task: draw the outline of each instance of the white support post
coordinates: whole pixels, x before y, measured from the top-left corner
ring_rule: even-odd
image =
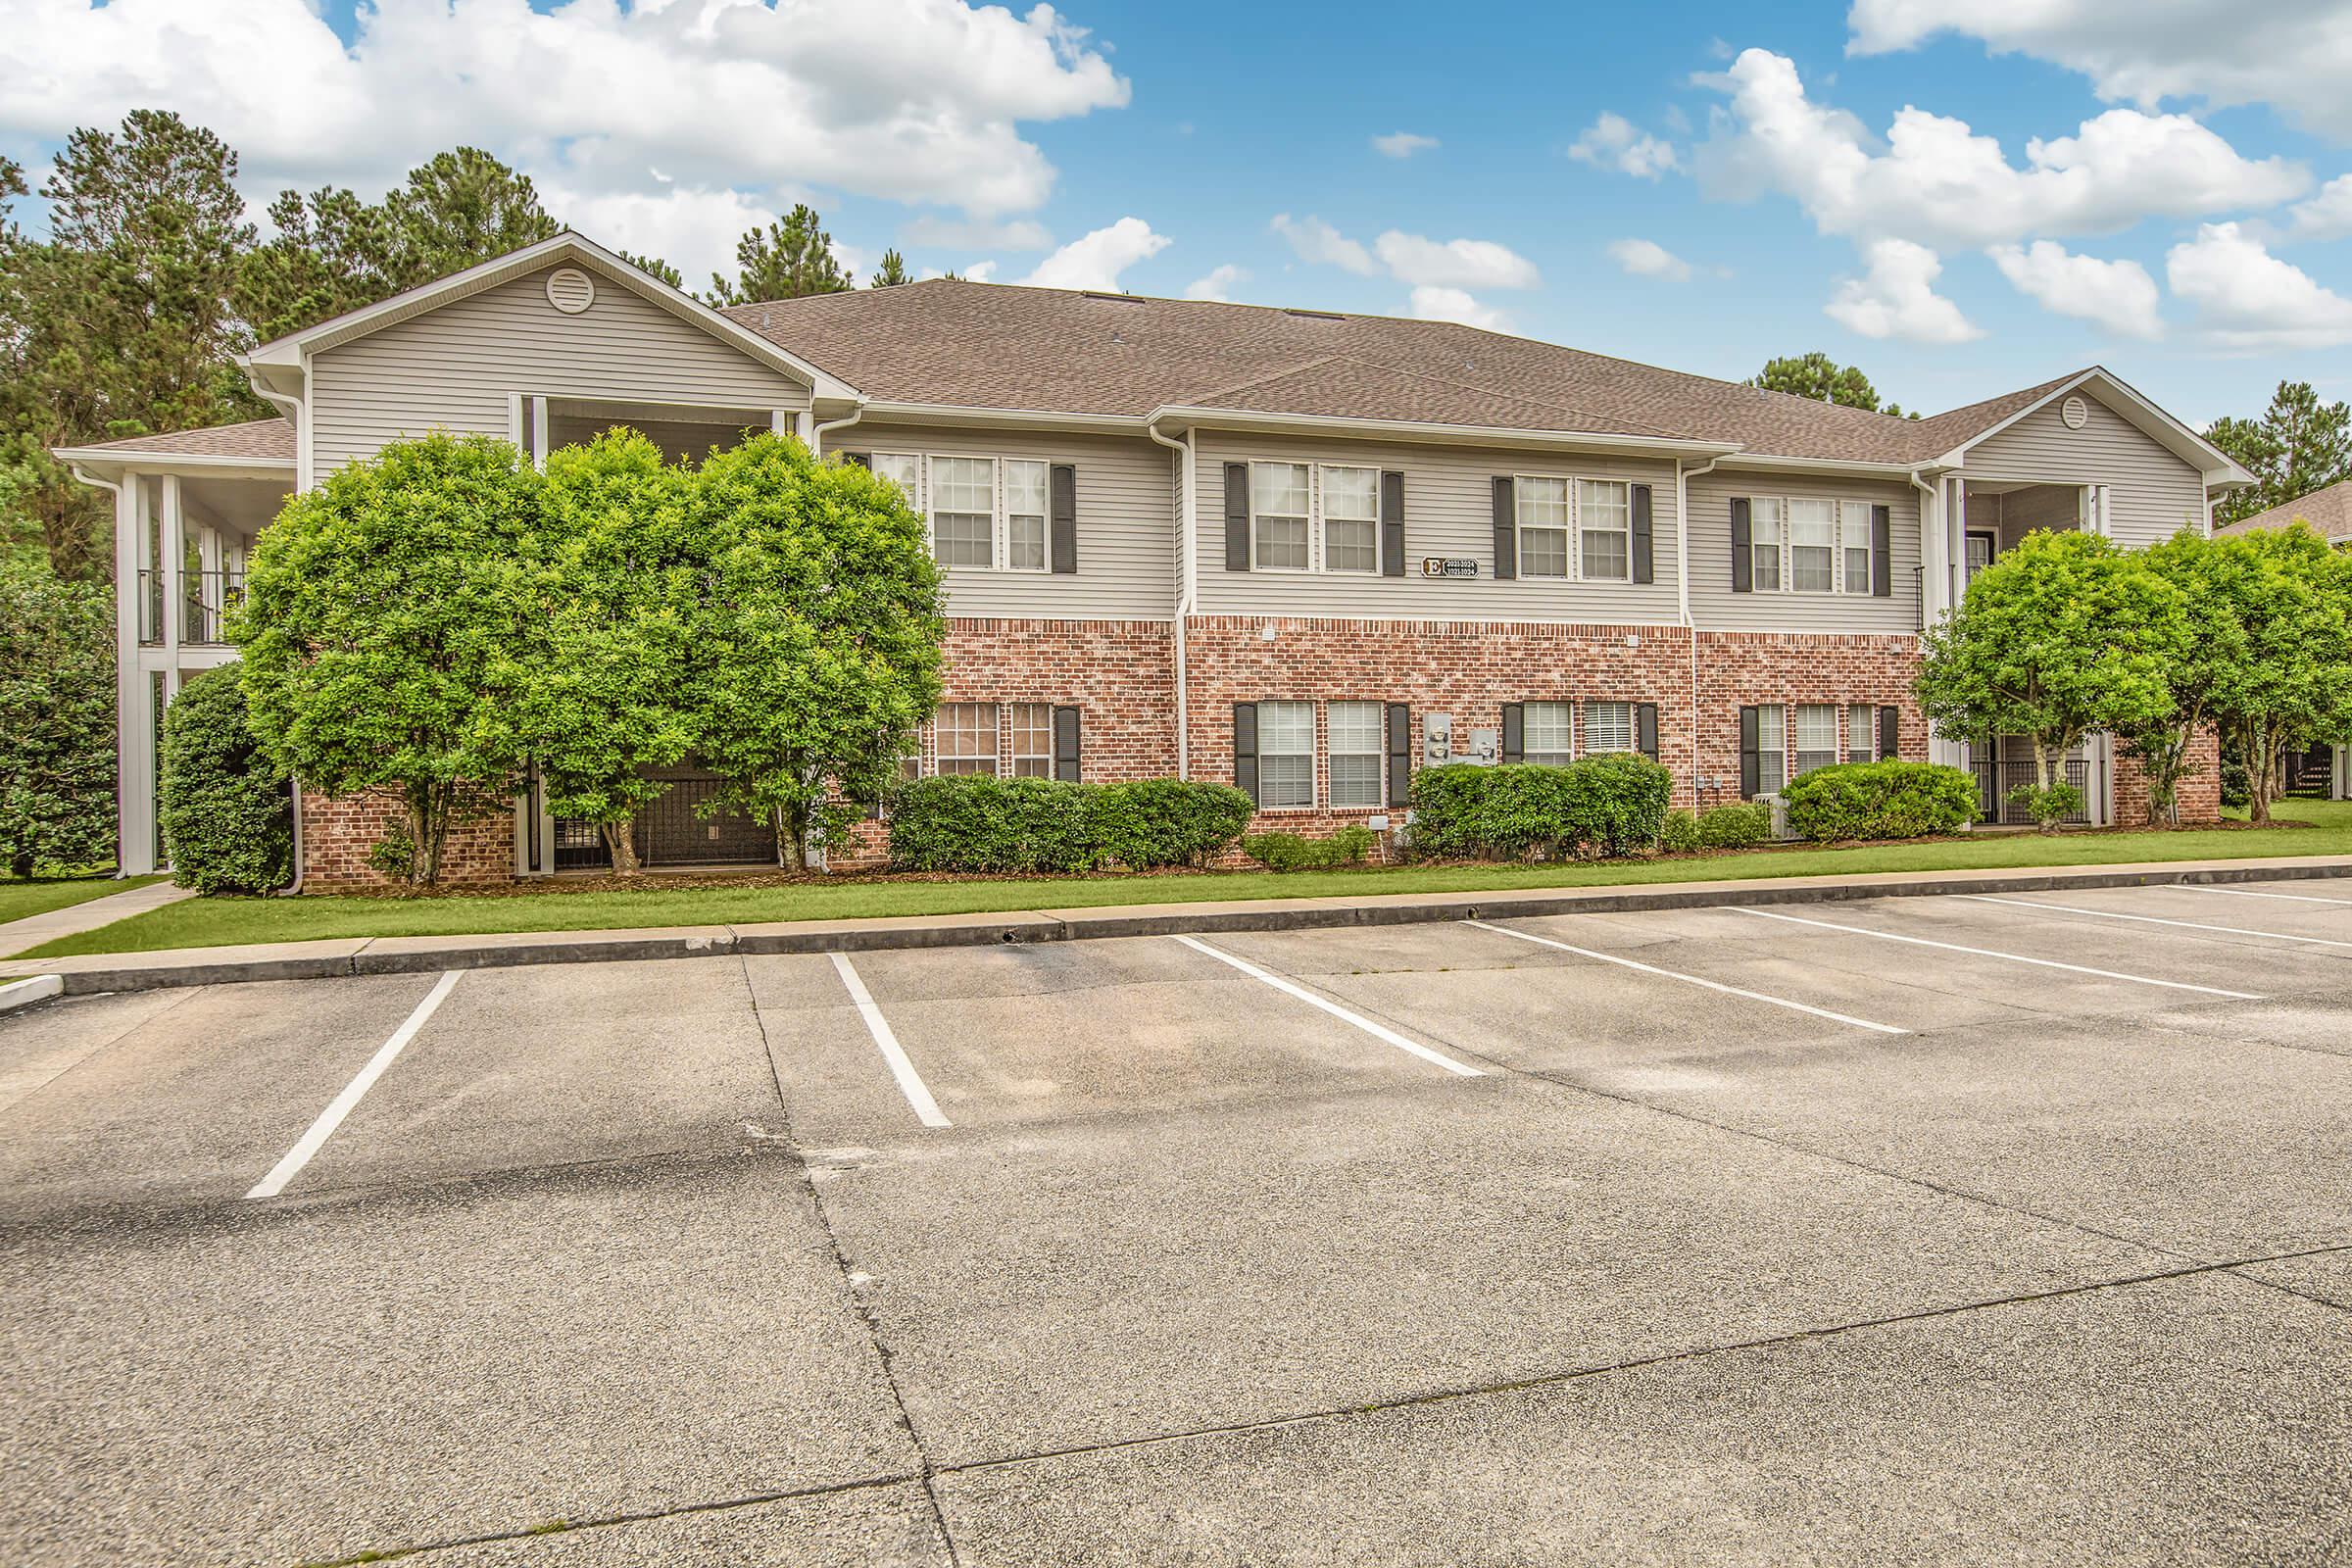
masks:
[[[143,875],[153,870],[153,803],[150,797],[151,768],[147,746],[153,730],[145,713],[146,672],[139,663],[139,623],[144,596],[140,576],[148,521],[143,513],[143,480],[136,472],[123,475],[115,494],[118,648],[117,673],[119,875]]]
[[[179,476],[165,475],[162,482],[163,508],[160,564],[162,611],[160,631],[163,646],[174,656],[182,641],[181,582],[180,577],[184,547]]]

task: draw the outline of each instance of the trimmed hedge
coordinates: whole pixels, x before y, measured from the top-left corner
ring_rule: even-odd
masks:
[[[1244,852],[1278,873],[1305,869],[1323,869],[1363,863],[1377,839],[1372,830],[1358,823],[1342,826],[1327,838],[1315,839],[1282,831],[1250,835],[1242,841]]]
[[[1718,805],[1698,814],[1695,824],[1701,846],[1708,848],[1749,848],[1768,842],[1772,833],[1772,809],[1768,802]]]
[[[1135,870],[1203,862],[1237,842],[1254,809],[1247,794],[1227,786],[1164,779],[1099,785],[1042,779],[966,775],[924,778],[900,785],[890,796],[890,851],[893,864],[904,869],[968,872],[1080,873],[1114,864]]]
[[[1978,787],[1971,773],[1946,765],[1895,760],[1874,762],[1828,765],[1809,770],[1788,783],[1783,792],[1791,830],[1803,838],[1818,841],[1903,839],[1951,832],[1976,820],[1979,807]]]
[[[292,834],[289,792],[258,751],[249,728],[241,663],[230,662],[187,683],[167,710],[163,735],[159,818],[176,883],[204,894],[262,893],[285,885],[292,876]]]
[[[1443,858],[1521,858],[1538,854],[1552,859],[1577,855],[1621,855],[1652,849],[1658,842],[1672,787],[1669,770],[1636,753],[1591,757],[1563,766],[1445,764],[1414,774],[1412,843],[1416,853]]]
[[[1695,813],[1690,810],[1678,808],[1668,812],[1662,821],[1659,842],[1660,850],[1670,853],[1687,853],[1695,851],[1703,846]]]

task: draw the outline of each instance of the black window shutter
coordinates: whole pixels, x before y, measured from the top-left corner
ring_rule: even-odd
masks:
[[[1501,711],[1500,760],[1506,763],[1516,763],[1523,760],[1524,753],[1523,704],[1505,704]]]
[[[1250,703],[1239,703],[1234,706],[1234,785],[1250,796],[1253,804],[1259,801],[1256,705]]]
[[[1652,487],[1644,483],[1631,486],[1631,532],[1632,581],[1638,584],[1648,584],[1654,581],[1652,531]]]
[[[1406,704],[1390,704],[1386,710],[1388,765],[1388,804],[1392,807],[1403,807],[1409,805],[1410,771],[1412,752],[1409,710]]]
[[[1250,568],[1250,525],[1248,464],[1230,463],[1224,465],[1226,570],[1246,571]]]
[[[1891,597],[1891,508],[1885,506],[1873,506],[1871,514],[1872,594],[1878,597]]]
[[[1078,782],[1081,778],[1081,712],[1077,707],[1063,706],[1054,708],[1053,716],[1054,760],[1054,777],[1060,781]]]
[[[1740,791],[1742,800],[1754,798],[1760,786],[1759,730],[1759,709],[1752,707],[1742,707],[1740,710]]]
[[[1050,470],[1050,564],[1052,573],[1073,574],[1077,571],[1076,472],[1074,466],[1054,465]]]
[[[1659,760],[1658,718],[1657,704],[1642,703],[1636,706],[1636,729],[1637,749],[1653,761]]]
[[[1751,504],[1749,498],[1740,497],[1731,499],[1732,558],[1732,590],[1737,593],[1752,592],[1752,554]]]
[[[1494,476],[1492,482],[1493,498],[1494,577],[1499,580],[1516,579],[1514,482],[1509,476]]]
[[[1879,748],[1881,760],[1896,760],[1899,752],[1899,709],[1891,706],[1882,706],[1878,710]]]
[[[1384,576],[1402,577],[1405,573],[1404,473],[1391,470],[1383,472],[1380,479],[1381,571]]]
[[[842,454],[843,461],[847,464],[870,469],[871,466],[870,454],[859,452],[846,452]]]

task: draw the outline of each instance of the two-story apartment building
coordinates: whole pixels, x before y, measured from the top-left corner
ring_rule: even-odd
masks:
[[[770,427],[896,479],[928,521],[949,588],[948,693],[910,768],[1111,779],[1173,774],[1241,784],[1272,826],[1399,823],[1412,769],[1460,757],[1543,760],[1638,748],[1669,766],[1685,806],[1771,793],[1803,768],[1848,758],[1931,758],[1976,768],[1995,808],[2022,760],[1931,735],[1910,695],[1922,627],[1954,605],[1969,576],[2034,527],[2087,527],[2132,544],[2209,525],[2212,497],[2249,477],[2192,430],[2095,367],[1924,420],[1898,419],[1445,322],[942,280],[715,311],[569,233],[256,349],[246,369],[282,418],[75,449],[60,455],[117,497],[124,869],[154,861],[154,733],[180,680],[225,659],[220,610],[237,593],[245,551],[289,493],[393,440],[438,428],[508,436],[531,458],[623,422],[689,456]],[[469,834],[455,862],[466,874],[536,874],[596,862],[594,839],[528,801]],[[640,827],[654,864],[761,858],[760,828],[693,814],[707,781],[688,768]],[[313,883],[361,878],[381,808],[303,797],[302,864]],[[2132,773],[2100,739],[2070,762],[2098,821],[2132,809]]]

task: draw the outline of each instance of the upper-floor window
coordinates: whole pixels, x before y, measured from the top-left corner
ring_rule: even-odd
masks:
[[[1874,587],[1873,507],[1867,502],[1807,498],[1757,497],[1750,500],[1750,558],[1753,590],[1760,592],[1873,594]]]
[[[1305,570],[1311,565],[1311,471],[1308,465],[1285,463],[1252,463],[1251,467],[1252,561],[1257,569]]]
[[[925,516],[936,558],[947,567],[1045,572],[1050,568],[1050,515],[1051,465],[1043,460],[875,452],[868,459],[872,472],[897,484],[912,508]]]
[[[1580,572],[1585,579],[1629,580],[1631,575],[1631,494],[1628,482],[1599,480],[1578,480],[1576,492],[1577,521],[1581,544]]]
[[[1839,504],[1841,550],[1841,586],[1844,593],[1870,595],[1873,591],[1872,529],[1872,510],[1868,505],[1849,501]]]
[[[1379,570],[1378,504],[1380,472],[1377,468],[1325,466],[1320,470],[1324,570],[1335,572],[1375,573]]]
[[[913,454],[876,453],[871,455],[870,462],[872,471],[898,485],[910,507],[921,510],[920,476],[921,459]]]
[[[1755,592],[1779,591],[1782,585],[1781,565],[1786,536],[1785,518],[1786,505],[1776,498],[1757,498],[1751,504],[1751,535],[1752,584]]]
[[[1798,499],[1788,502],[1788,588],[1795,592],[1830,592],[1835,588],[1836,569],[1837,524],[1835,504],[1829,501]]]
[[[930,515],[936,553],[943,565],[988,568],[995,565],[995,463],[992,458],[933,457],[930,461]]]
[[[1045,571],[1049,565],[1047,522],[1049,503],[1049,465],[1043,461],[1009,460],[1004,464],[1006,533],[1006,565],[1012,570]]]
[[[1562,477],[1521,476],[1514,483],[1518,532],[1517,547],[1519,574],[1534,577],[1567,577],[1569,573],[1569,537],[1571,522],[1570,483]]]

